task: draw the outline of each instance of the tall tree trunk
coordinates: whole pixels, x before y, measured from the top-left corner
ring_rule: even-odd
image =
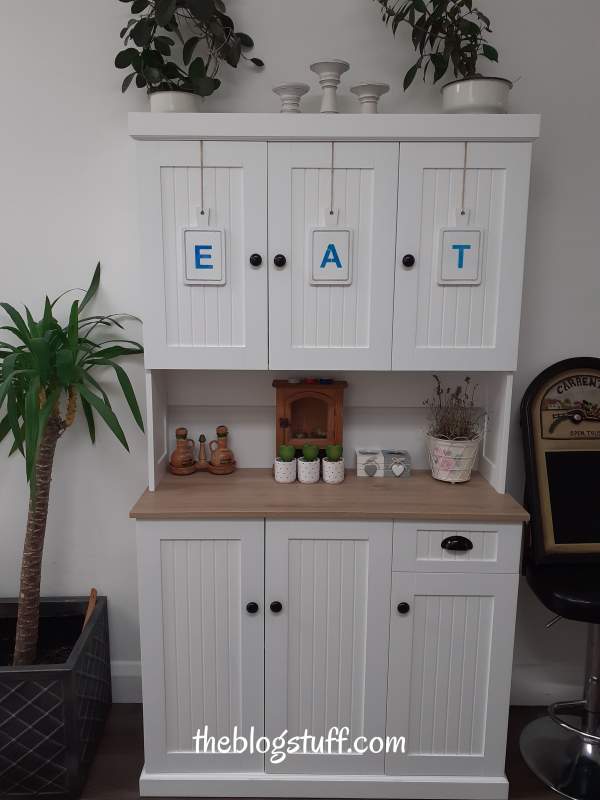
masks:
[[[22,666],[32,664],[36,659],[38,637],[41,571],[51,478],[56,444],[63,428],[63,424],[59,416],[53,414],[48,420],[38,451],[35,467],[35,493],[30,493],[30,500],[25,540],[22,560],[14,658],[13,662],[14,666]]]

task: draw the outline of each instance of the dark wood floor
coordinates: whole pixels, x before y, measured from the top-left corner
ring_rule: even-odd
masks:
[[[142,717],[141,705],[119,704],[113,707],[104,736],[91,771],[83,796],[83,800],[132,800],[138,797],[138,778],[143,762]],[[514,707],[511,711],[507,760],[507,772],[510,783],[510,797],[519,800],[549,800],[557,796],[546,790],[528,770],[521,758],[518,747],[518,740],[521,728],[530,720],[544,713],[542,709]]]

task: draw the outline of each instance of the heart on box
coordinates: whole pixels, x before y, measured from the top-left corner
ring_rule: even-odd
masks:
[[[391,465],[391,470],[394,475],[394,476],[399,477],[403,474],[405,470],[405,466],[399,463],[395,463]]]
[[[364,470],[367,476],[372,477],[376,475],[377,471],[377,465],[373,463],[368,463],[364,465]]]

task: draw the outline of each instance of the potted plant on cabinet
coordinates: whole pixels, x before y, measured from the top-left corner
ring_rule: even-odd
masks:
[[[297,469],[296,451],[294,445],[282,444],[279,448],[279,454],[274,463],[274,475],[276,482],[283,483],[293,483],[296,479]]]
[[[478,70],[478,60],[483,58],[494,62],[498,62],[498,51],[486,40],[486,34],[491,33],[491,23],[488,17],[473,6],[472,0],[376,0],[382,8],[382,16],[385,23],[390,25],[395,36],[399,24],[405,21],[412,29],[412,43],[418,55],[417,61],[408,71],[404,79],[404,90],[408,88],[421,68],[425,79],[429,71],[433,70],[433,83],[439,82],[450,69],[456,78],[442,87],[443,110],[452,113],[504,113],[507,109],[509,91],[512,87],[512,82],[503,78],[483,76]]]
[[[317,446],[312,444],[305,444],[302,449],[302,456],[298,460],[298,480],[302,483],[311,484],[319,481],[320,471],[319,450]]]
[[[30,499],[23,553],[18,601],[0,601],[0,770],[2,797],[78,797],[111,703],[110,662],[106,597],[99,597],[91,616],[85,618],[87,598],[62,598],[40,602],[41,566],[55,447],[73,423],[78,407],[83,411],[91,440],[95,441],[95,414],[103,420],[127,450],[125,434],[95,373],[108,367],[113,370],[137,424],[143,429],[142,418],[130,380],[117,359],[144,352],[137,342],[113,337],[115,327],[121,329],[125,315],[82,315],[97,292],[100,280],[100,264],[83,299],[72,301],[66,325],[55,317],[56,302],[46,298],[42,317],[36,320],[27,307],[25,318],[9,303],[0,303],[12,323],[3,327],[13,342],[0,342],[0,410],[0,441],[11,434],[14,440],[11,451],[24,454]]]
[[[262,60],[256,57],[248,58],[243,51],[254,46],[252,38],[247,34],[235,30],[234,22],[227,14],[223,0],[128,0],[121,1],[131,4],[132,17],[120,32],[125,48],[118,53],[115,59],[115,66],[120,69],[132,69],[123,80],[122,91],[126,91],[134,79],[137,87],[146,89],[150,97],[151,111],[171,111],[190,112],[197,111],[197,100],[212,94],[221,85],[217,75],[223,61],[235,69],[242,58],[259,67],[264,66]]]
[[[468,376],[453,389],[444,386],[437,375],[433,375],[436,384],[434,396],[424,401],[430,417],[430,424],[427,436],[427,451],[433,478],[439,480],[454,483],[469,481],[478,452],[482,430],[483,411],[475,405],[476,387]]]
[[[343,455],[343,447],[339,444],[334,444],[326,447],[326,456],[323,460],[323,479],[325,483],[332,484],[336,484],[341,483],[344,479],[345,475]]]

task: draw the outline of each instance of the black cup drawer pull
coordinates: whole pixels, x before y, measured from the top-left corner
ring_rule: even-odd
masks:
[[[456,535],[445,538],[441,543],[441,547],[446,550],[453,551],[465,552],[473,549],[473,544],[470,539],[459,535]]]

